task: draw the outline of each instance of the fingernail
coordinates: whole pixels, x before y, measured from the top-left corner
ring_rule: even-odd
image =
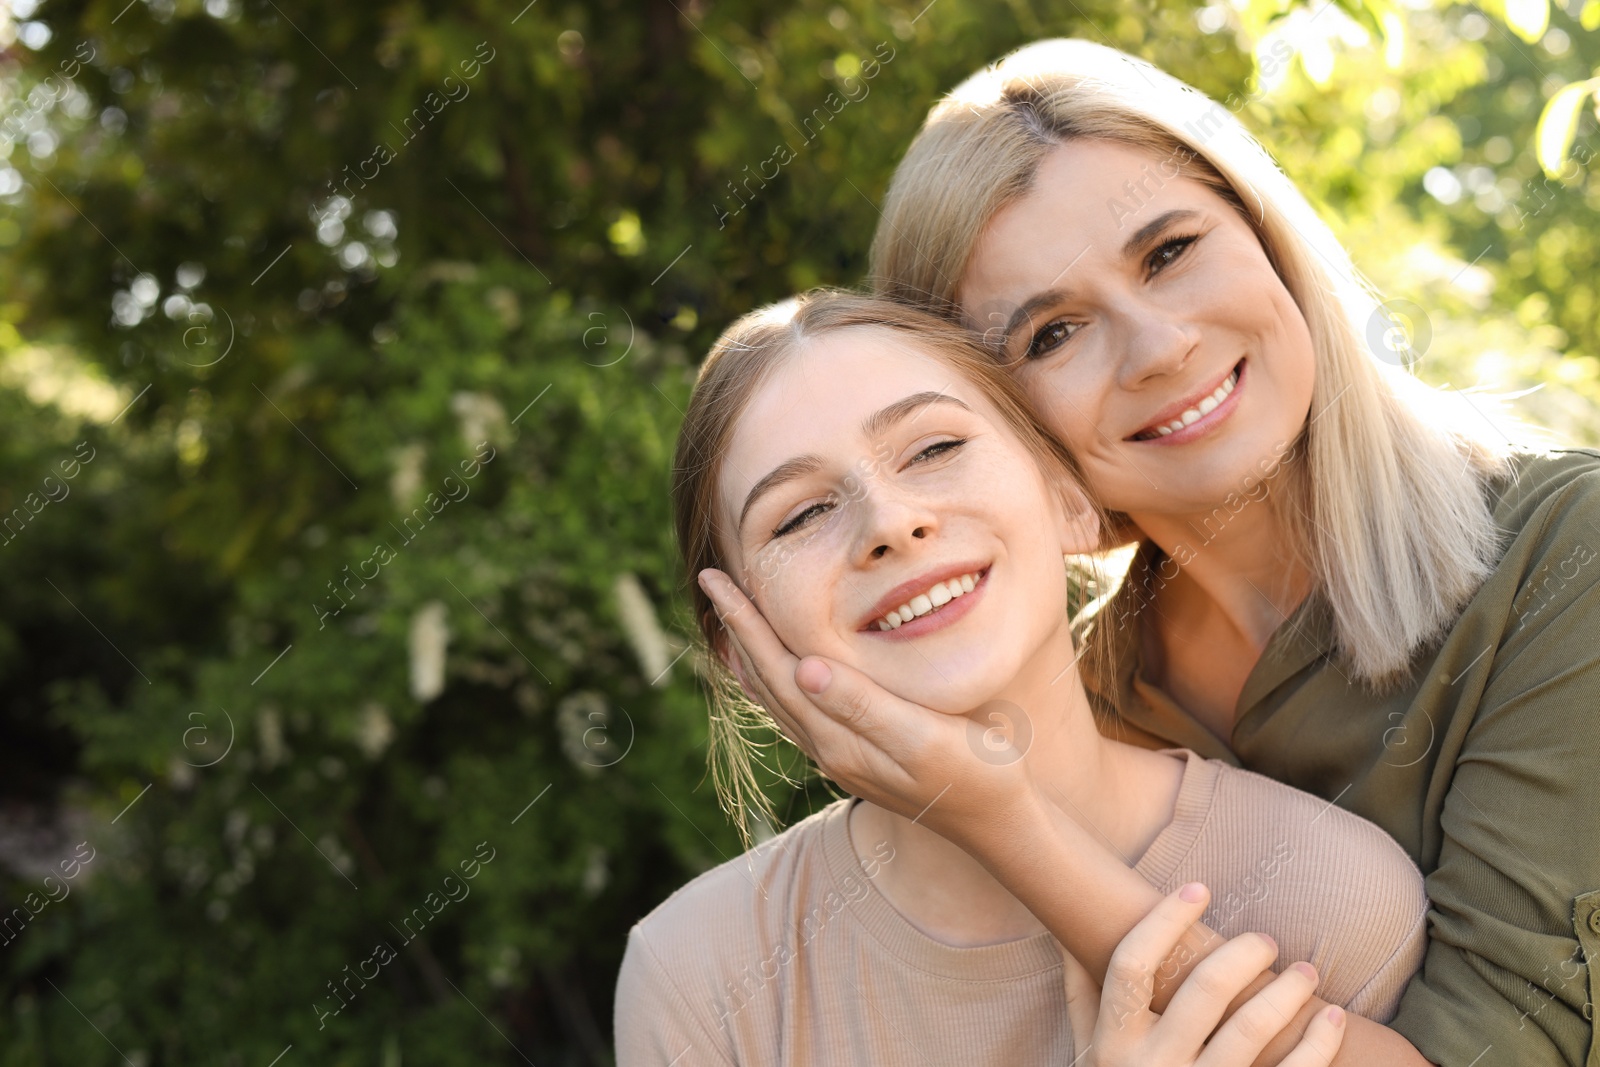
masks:
[[[713,572],[709,569],[700,571],[697,577],[698,582],[703,591],[712,598],[716,598],[721,591],[719,584],[714,579]]]
[[[1315,968],[1307,962],[1302,961],[1294,963],[1292,968],[1314,982],[1317,978],[1317,973]]]
[[[1204,885],[1196,882],[1187,884],[1181,888],[1179,895],[1182,900],[1191,903],[1198,903],[1205,899],[1207,890]]]
[[[1327,1019],[1336,1027],[1343,1027],[1345,1020],[1345,1013],[1339,1006],[1330,1006],[1325,1014]]]
[[[1271,949],[1276,952],[1278,948],[1277,943],[1270,935],[1261,932],[1257,932],[1257,936],[1264,940]]]
[[[824,661],[816,659],[806,659],[797,666],[795,676],[796,682],[804,689],[814,695],[822,694],[831,683],[832,677],[831,670]]]

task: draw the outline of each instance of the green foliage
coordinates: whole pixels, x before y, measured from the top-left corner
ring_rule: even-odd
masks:
[[[889,174],[931,102],[982,63],[1041,35],[1085,35],[1145,56],[1237,108],[1332,219],[1379,284],[1425,309],[1435,338],[1418,371],[1456,385],[1556,383],[1534,415],[1573,433],[1590,433],[1597,387],[1594,208],[1600,187],[1587,167],[1547,184],[1532,141],[1543,99],[1600,61],[1594,29],[1555,10],[1540,58],[1474,10],[1277,4],[816,3],[455,5],[53,0],[5,32],[23,35],[4,55],[0,200],[0,513],[28,512],[0,573],[1,777],[9,803],[61,811],[97,854],[78,881],[0,949],[8,1019],[0,1065],[150,1063],[310,1062],[605,1062],[611,990],[627,927],[683,882],[739,849],[705,779],[705,716],[667,514],[670,455],[699,352],[734,315],[801,287],[858,280]],[[386,943],[396,952],[339,1012],[331,990]],[[1272,35],[1294,33],[1299,59],[1271,75],[1252,58]],[[480,846],[493,852],[456,902],[441,887]],[[778,797],[793,818],[826,798],[816,787]],[[20,907],[41,876],[17,873],[5,898]],[[420,907],[429,921],[413,941],[396,929]]]

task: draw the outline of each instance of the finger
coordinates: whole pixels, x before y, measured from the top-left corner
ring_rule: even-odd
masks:
[[[1331,1005],[1315,1015],[1299,1045],[1279,1063],[1279,1067],[1327,1067],[1338,1053],[1346,1033],[1346,1013],[1339,1007]]]
[[[750,697],[763,707],[789,739],[814,761],[817,755],[815,739],[810,729],[790,711],[788,707],[772,693],[751,667],[748,653],[736,637],[730,633],[729,641],[742,666],[742,683]]]
[[[802,717],[810,705],[795,688],[792,681],[796,659],[776,635],[758,609],[726,574],[711,567],[699,572],[698,581],[716,609],[742,667],[741,682],[756,700],[785,728],[789,737],[813,758],[817,755],[813,731]]]
[[[1287,968],[1241,1006],[1212,1036],[1195,1067],[1221,1067],[1232,1064],[1250,1064],[1286,1028],[1293,1024],[1297,1015],[1314,994],[1318,980],[1317,972],[1310,964],[1302,962]],[[1245,984],[1261,973],[1257,969]]]
[[[744,649],[753,673],[772,695],[781,699],[785,696],[786,683],[792,684],[793,673],[798,661],[778,637],[756,607],[727,575],[715,569],[705,569],[697,576],[701,586],[713,603],[724,626]]]
[[[1095,1029],[1100,1007],[1100,989],[1086,969],[1058,943],[1062,953],[1068,1020],[1073,1036],[1075,1053],[1080,1055],[1094,1043]]]
[[[1147,1027],[1155,1018],[1150,1011],[1155,974],[1193,924],[1199,920],[1209,899],[1209,891],[1198,883],[1189,883],[1167,896],[1123,938],[1111,956],[1101,994],[1100,1025],[1121,1028],[1131,1019],[1142,1019]]]
[[[930,731],[941,725],[940,713],[905,700],[887,691],[862,672],[845,664],[815,656],[807,656],[799,663],[794,675],[796,686],[811,703],[852,734],[863,739],[892,758],[908,757],[926,748]]]
[[[1191,1056],[1203,1047],[1236,999],[1274,963],[1278,950],[1276,944],[1264,934],[1248,933],[1232,938],[1201,961],[1185,979],[1152,1032],[1159,1047],[1176,1055]],[[1258,1030],[1264,1032],[1262,1046],[1293,1018],[1293,1012],[1275,1020],[1266,1017],[1272,1006],[1285,998],[1285,990],[1278,990],[1278,1000],[1260,1001],[1259,996],[1247,1002],[1256,1006],[1241,1028],[1247,1037],[1254,1037]]]

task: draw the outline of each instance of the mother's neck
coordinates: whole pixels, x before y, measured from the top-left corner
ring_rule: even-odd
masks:
[[[1314,585],[1313,573],[1291,548],[1292,541],[1269,500],[1245,500],[1236,511],[1222,505],[1204,514],[1141,513],[1128,516],[1176,567],[1177,573],[1156,585],[1154,600],[1162,617],[1180,629],[1194,633],[1213,626],[1225,627],[1230,638],[1259,654],[1282,623],[1296,610]]]

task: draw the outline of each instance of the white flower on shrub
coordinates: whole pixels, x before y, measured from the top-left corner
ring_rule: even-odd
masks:
[[[419,443],[411,443],[393,450],[391,455],[394,465],[390,480],[390,492],[395,505],[399,510],[408,510],[422,484],[423,467],[426,454],[425,447]]]
[[[597,756],[596,747],[605,743],[611,723],[611,715],[604,697],[596,691],[582,690],[568,695],[558,705],[556,718],[562,749],[567,758],[584,773],[594,775],[603,763]]]
[[[624,631],[640,663],[645,679],[654,687],[663,687],[670,682],[670,666],[688,644],[682,638],[664,631],[638,577],[629,571],[616,578],[613,589],[619,615]]]
[[[458,391],[451,398],[451,409],[460,422],[462,438],[470,447],[486,440],[503,441],[506,424],[506,413],[501,404],[489,394],[467,391]]]
[[[362,709],[357,728],[356,740],[358,748],[370,759],[378,758],[394,738],[394,728],[385,708],[376,702],[369,702]]]
[[[446,652],[449,636],[446,605],[437,599],[423,604],[412,617],[409,633],[410,672],[410,689],[414,698],[425,703],[437,697],[444,689]]]
[[[586,865],[581,884],[584,894],[591,898],[598,895],[609,882],[608,855],[605,849],[597,845],[592,845],[588,853]]]
[[[262,710],[257,719],[257,729],[263,769],[270,770],[288,758],[289,752],[283,740],[282,720],[276,708],[269,705]]]

